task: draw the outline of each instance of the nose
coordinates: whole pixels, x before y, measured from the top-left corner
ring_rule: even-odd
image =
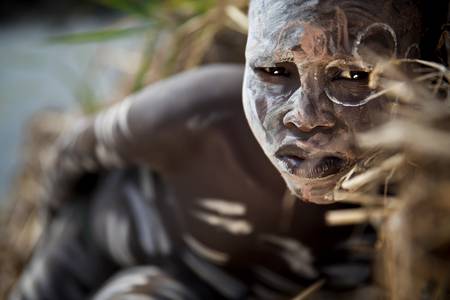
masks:
[[[286,127],[295,128],[303,132],[310,132],[317,129],[328,129],[334,127],[336,123],[335,117],[327,107],[331,104],[322,102],[327,101],[318,93],[306,93],[302,87],[291,96],[290,102],[293,104],[291,108],[283,117],[283,123]]]

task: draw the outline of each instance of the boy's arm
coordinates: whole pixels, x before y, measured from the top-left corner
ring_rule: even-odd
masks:
[[[196,148],[205,138],[205,133],[213,127],[215,122],[234,114],[241,109],[241,91],[243,70],[241,66],[214,65],[183,73],[151,85],[138,93],[88,119],[81,120],[59,139],[50,173],[48,187],[50,204],[57,204],[67,198],[81,178],[90,173],[95,174],[105,170],[121,168],[136,165],[145,165],[157,171],[162,171],[176,167],[176,164],[190,158]]]

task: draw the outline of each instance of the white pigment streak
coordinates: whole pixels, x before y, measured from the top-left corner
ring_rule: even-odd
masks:
[[[199,255],[208,259],[218,264],[222,264],[226,263],[229,259],[229,255],[225,253],[209,248],[202,244],[197,240],[193,237],[189,235],[184,235],[183,239],[191,249]]]
[[[193,213],[195,217],[211,225],[216,227],[220,227],[225,230],[232,234],[237,235],[246,235],[251,234],[253,230],[253,226],[249,222],[245,220],[237,220],[204,213],[200,212]]]
[[[222,215],[235,216],[241,216],[245,215],[246,211],[246,208],[243,204],[219,199],[202,199],[198,201],[200,205],[201,206],[209,210],[213,211]]]

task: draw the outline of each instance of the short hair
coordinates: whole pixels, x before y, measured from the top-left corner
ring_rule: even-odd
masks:
[[[423,35],[420,46],[422,58],[429,60],[438,61],[447,64],[447,58],[441,57],[443,54],[447,56],[447,53],[437,53],[437,46],[440,38],[445,28],[445,26],[449,21],[449,13],[450,11],[449,0],[435,0],[431,1],[423,0],[417,0],[423,19],[423,25],[422,29]]]
[[[444,30],[445,25],[448,24],[450,15],[449,16],[450,10],[449,0],[391,0],[392,4],[398,7],[414,6],[418,8],[419,17],[421,18],[421,27],[420,29],[422,34],[420,46],[421,52],[421,57],[428,60],[437,61],[447,64],[447,57],[441,57],[447,55],[447,53],[438,53],[437,48],[440,38]],[[255,2],[260,1],[284,1],[282,0],[250,0],[250,6],[254,5]],[[310,1],[318,1],[316,0],[298,0],[298,4],[306,3]],[[356,1],[360,1],[364,2],[369,0],[353,0]]]

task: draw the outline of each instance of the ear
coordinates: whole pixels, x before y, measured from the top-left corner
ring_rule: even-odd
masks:
[[[397,56],[398,40],[395,31],[388,25],[384,23],[374,23],[359,33],[357,38],[354,43],[353,48],[353,55],[361,60],[365,63],[374,64],[382,59],[389,59]]]
[[[449,24],[447,25],[446,25],[443,32],[442,33],[437,46],[437,54],[438,58],[441,62],[442,63],[448,67],[450,66],[450,31],[449,33],[450,28],[450,24]]]
[[[438,44],[440,44],[440,39],[442,31],[449,31],[450,13],[450,4],[448,0],[435,0],[431,1],[421,0],[420,9],[423,20],[423,37],[420,46],[422,53],[421,54],[422,59],[436,61],[440,61],[442,58],[436,50]],[[443,63],[448,63],[446,58],[440,62]],[[444,57],[448,57],[447,53]]]

